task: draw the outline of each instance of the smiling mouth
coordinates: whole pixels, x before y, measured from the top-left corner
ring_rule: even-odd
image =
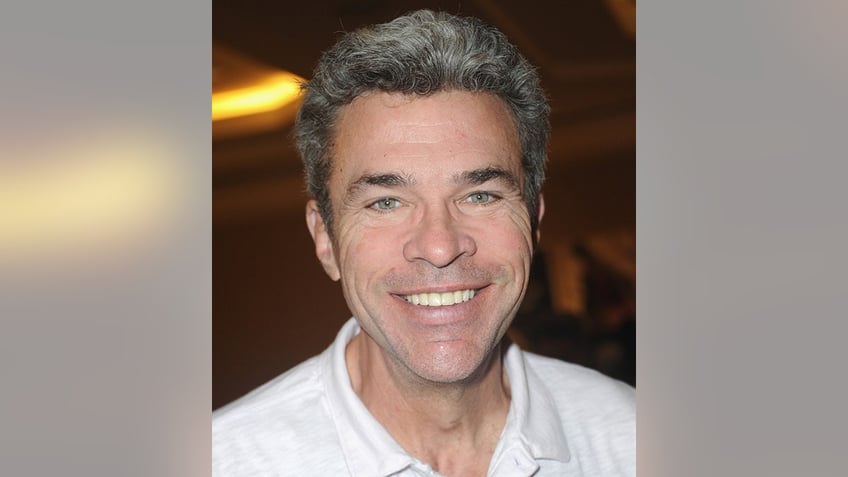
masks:
[[[467,290],[458,290],[453,292],[437,293],[424,293],[409,295],[403,297],[407,302],[414,305],[435,307],[442,306],[447,306],[466,302],[472,299],[475,295],[476,291],[472,289]]]

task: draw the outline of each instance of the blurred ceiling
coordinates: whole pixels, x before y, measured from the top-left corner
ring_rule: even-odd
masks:
[[[578,1],[544,0],[475,0],[431,1],[409,0],[338,0],[303,2],[213,0],[213,92],[240,87],[273,70],[286,70],[308,79],[319,55],[333,44],[341,32],[385,21],[410,10],[425,8],[477,16],[501,29],[538,68],[553,109],[548,188],[557,188],[556,181],[564,169],[597,162],[605,174],[621,166],[627,177],[635,167],[635,0]],[[216,223],[296,210],[301,212],[305,198],[300,176],[300,163],[291,141],[291,124],[296,106],[270,114],[215,122],[213,129],[214,212]]]

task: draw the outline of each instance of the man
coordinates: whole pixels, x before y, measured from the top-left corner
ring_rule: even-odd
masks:
[[[542,192],[549,109],[534,70],[501,33],[477,20],[420,10],[385,24],[347,34],[323,56],[310,82],[296,124],[298,146],[304,161],[311,200],[306,207],[306,219],[319,261],[331,279],[340,281],[352,315],[330,348],[214,414],[213,459],[215,475],[257,475],[386,476],[391,475],[508,476],[635,475],[634,389],[591,370],[522,351],[503,339],[524,295],[544,209]]]

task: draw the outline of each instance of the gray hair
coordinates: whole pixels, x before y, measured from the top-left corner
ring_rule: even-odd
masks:
[[[491,93],[502,99],[512,112],[519,136],[525,181],[523,194],[534,231],[537,225],[538,196],[544,180],[547,143],[550,129],[549,108],[536,71],[500,31],[476,18],[455,16],[442,12],[420,10],[400,17],[390,22],[347,33],[329,50],[322,55],[311,80],[302,86],[306,95],[297,116],[295,127],[296,140],[305,168],[307,190],[317,201],[319,210],[331,236],[333,220],[328,186],[334,139],[334,125],[340,109],[362,94],[372,91],[391,92],[424,96],[447,90]]]

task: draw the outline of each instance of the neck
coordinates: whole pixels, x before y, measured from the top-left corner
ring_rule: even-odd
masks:
[[[500,345],[495,349],[473,377],[458,383],[437,383],[420,378],[388,356],[366,333],[362,332],[349,343],[346,352],[346,361],[353,389],[372,414],[406,451],[432,466],[438,472],[448,475],[484,475],[505,423],[510,403],[509,385],[504,371]]]

